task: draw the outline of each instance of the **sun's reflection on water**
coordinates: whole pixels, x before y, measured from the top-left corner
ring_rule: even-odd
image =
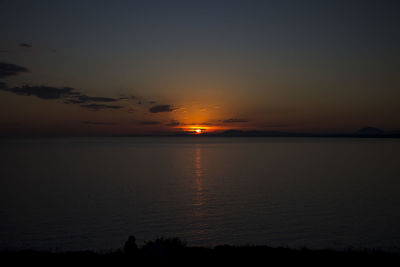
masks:
[[[196,188],[194,203],[191,205],[196,206],[203,206],[205,203],[205,198],[203,184],[203,173],[201,161],[201,149],[200,145],[196,145],[195,150],[195,170],[194,168],[195,174],[195,190]]]
[[[207,197],[204,182],[204,167],[202,163],[202,149],[201,144],[196,144],[194,148],[194,178],[193,191],[192,210],[193,222],[191,231],[194,236],[195,242],[202,242],[205,240],[209,239],[209,225],[207,222],[208,211],[207,210]]]

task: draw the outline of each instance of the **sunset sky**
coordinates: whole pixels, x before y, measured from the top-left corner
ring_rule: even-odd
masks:
[[[362,127],[371,126],[389,130],[400,130],[400,1],[249,1],[188,1],[41,1],[0,0],[0,134],[21,135],[135,134],[176,132],[192,128],[220,131],[229,129],[304,132],[353,132]]]

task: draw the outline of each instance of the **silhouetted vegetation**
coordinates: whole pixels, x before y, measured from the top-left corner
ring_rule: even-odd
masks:
[[[184,256],[185,254],[185,248],[187,248],[186,242],[185,242],[178,238],[165,238],[161,237],[154,241],[150,241],[145,243],[141,250],[141,254],[143,258],[155,260],[160,261],[174,261]]]
[[[138,247],[136,243],[136,239],[135,236],[129,236],[129,237],[124,246],[124,251],[125,253],[134,255],[138,253]]]
[[[14,263],[27,263],[31,264],[35,263],[56,265],[76,263],[85,264],[128,264],[133,266],[153,263],[160,264],[179,264],[186,265],[221,264],[265,265],[273,263],[293,263],[297,264],[304,263],[308,264],[325,265],[349,263],[366,264],[373,264],[396,263],[400,262],[400,254],[378,251],[356,251],[350,250],[346,251],[293,249],[281,247],[275,248],[264,246],[236,246],[224,245],[211,248],[186,246],[186,243],[178,238],[159,238],[153,241],[146,242],[141,248],[136,247],[135,239],[132,235],[125,244],[124,249],[105,253],[97,253],[88,251],[78,252],[53,252],[27,251],[12,251],[0,252],[0,256],[2,261],[10,260]]]

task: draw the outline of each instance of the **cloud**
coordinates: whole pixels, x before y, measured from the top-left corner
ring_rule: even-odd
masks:
[[[127,96],[121,95],[119,98],[119,100],[129,100],[127,101],[131,100],[135,102],[136,102],[137,105],[143,105],[152,104],[149,102],[153,102],[151,101],[147,101],[145,98],[137,96]]]
[[[92,104],[81,105],[80,107],[86,108],[95,111],[97,111],[105,109],[120,109],[124,107],[122,106],[117,105],[113,105],[97,104],[94,103]]]
[[[179,108],[175,108],[170,105],[154,105],[156,101],[148,101],[142,97],[121,95],[117,98],[97,96],[90,96],[82,93],[74,88],[66,87],[56,87],[43,85],[39,86],[26,85],[17,87],[8,87],[6,83],[0,81],[0,90],[20,95],[31,96],[35,96],[41,99],[48,99],[52,100],[57,99],[62,99],[65,104],[76,104],[83,108],[95,111],[104,110],[106,109],[111,110],[121,109],[127,106],[121,105],[119,104],[125,100],[135,100],[137,105],[153,105],[149,109],[150,113],[171,112],[176,110]],[[14,76],[22,73],[29,72],[28,68],[4,62],[0,62],[0,79],[5,77]],[[162,122],[148,121],[146,122],[142,122],[142,125],[160,124]],[[30,48],[32,45],[25,43],[20,43],[20,47]],[[127,107],[126,112],[132,113],[134,109]],[[179,122],[172,122],[167,125],[178,125]],[[119,103],[112,105],[102,103],[115,103],[113,102]]]
[[[20,43],[19,46],[23,48],[32,48],[32,45],[30,44],[24,43]]]
[[[18,95],[35,96],[42,99],[65,99],[64,103],[69,104],[85,104],[80,106],[80,107],[96,111],[106,109],[120,109],[124,107],[120,105],[112,105],[98,104],[94,103],[86,104],[84,103],[93,102],[115,102],[119,99],[104,97],[93,97],[82,94],[74,89],[69,87],[59,88],[47,86],[30,86],[28,85],[20,87],[16,87],[8,88],[5,83],[0,82],[0,90],[7,91]]]
[[[26,95],[28,96],[33,95],[39,98],[44,99],[58,99],[77,94],[77,93],[72,91],[75,89],[69,87],[59,88],[44,86],[33,86],[25,85],[27,86],[8,88],[9,87],[3,88],[0,85],[0,90],[6,91],[14,93],[18,95]]]
[[[83,94],[77,93],[77,95],[71,96],[71,99],[69,99],[65,102],[67,103],[76,104],[81,104],[89,102],[114,102],[118,101],[118,99],[105,97],[91,97]]]
[[[166,126],[171,127],[175,127],[181,125],[181,123],[180,122],[176,120],[173,120],[169,123],[165,124]]]
[[[13,64],[2,62],[0,62],[0,78],[4,78],[9,76],[13,76],[17,75],[21,73],[27,72],[29,71],[27,68]]]
[[[148,110],[152,113],[167,112],[171,112],[175,110],[176,110],[176,108],[172,108],[171,105],[158,105],[153,107],[152,107]]]
[[[213,122],[204,122],[202,123],[186,123],[181,125],[190,126],[197,125],[208,126],[219,125]]]
[[[236,118],[231,118],[229,119],[224,120],[221,122],[226,123],[245,123],[250,121],[246,119]]]
[[[143,125],[158,125],[162,123],[158,121],[141,121],[139,122],[138,123],[138,124]]]
[[[19,87],[8,87],[6,83],[0,81],[0,90],[10,92],[18,95],[35,96],[41,99],[48,99],[52,100],[57,99],[63,99],[65,104],[79,104],[80,107],[94,111],[105,110],[115,110],[125,108],[121,105],[116,105],[98,104],[95,102],[117,102],[125,98],[115,98],[96,96],[96,97],[85,95],[73,88],[67,87],[63,87],[59,88],[50,86],[35,86],[27,85]],[[0,78],[17,75],[24,72],[28,72],[28,69],[17,65],[3,62],[0,62]],[[20,46],[29,47],[29,44],[22,44],[21,42]],[[130,99],[139,99],[134,97]],[[85,123],[90,124],[90,121]]]
[[[103,122],[87,121],[82,121],[82,123],[90,125],[116,125],[119,123],[109,122]]]
[[[155,101],[149,101],[147,100],[143,97],[136,96],[132,95],[131,96],[121,95],[119,98],[119,100],[130,100],[135,101],[137,105],[153,105],[157,102]]]

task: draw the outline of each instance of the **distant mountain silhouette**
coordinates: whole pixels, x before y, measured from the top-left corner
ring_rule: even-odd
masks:
[[[232,136],[236,137],[242,136],[247,137],[266,136],[284,136],[288,134],[286,133],[274,131],[255,131],[257,130],[250,131],[246,131],[231,129],[233,130],[228,130],[221,133],[216,134],[216,135],[221,136]]]
[[[208,134],[213,136],[230,137],[292,137],[290,136],[296,137],[309,136],[313,136],[316,134],[304,133],[287,132],[273,131],[255,131],[257,130],[249,131],[245,131],[233,129],[232,130],[228,130],[220,133],[214,133]]]

